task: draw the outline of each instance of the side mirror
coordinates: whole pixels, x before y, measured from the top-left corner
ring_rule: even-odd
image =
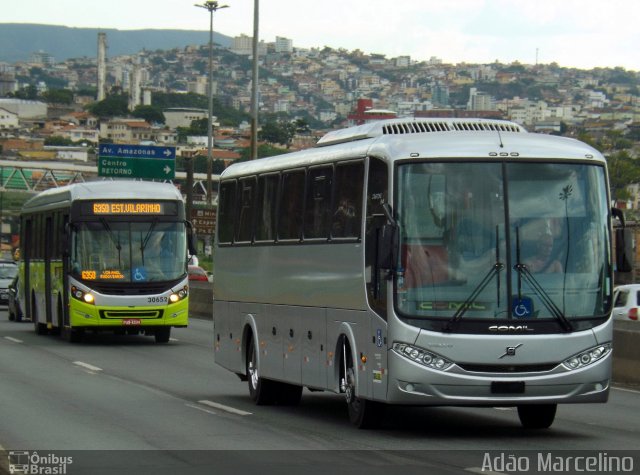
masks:
[[[387,224],[378,229],[377,250],[377,259],[376,264],[378,269],[389,270],[394,269],[397,261],[397,253],[399,238],[399,229],[396,225]]]
[[[633,257],[633,235],[630,229],[618,228],[615,231],[615,252],[616,270],[619,272],[631,272],[633,269],[632,255]]]
[[[196,242],[196,236],[193,227],[192,223],[189,221],[184,221],[188,231],[187,238],[187,242],[189,255],[197,255]]]

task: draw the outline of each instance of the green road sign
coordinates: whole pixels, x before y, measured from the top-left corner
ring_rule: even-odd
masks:
[[[162,179],[173,179],[175,175],[175,147],[148,146],[116,144],[101,144],[99,148],[98,169],[98,175],[106,177],[135,178]]]

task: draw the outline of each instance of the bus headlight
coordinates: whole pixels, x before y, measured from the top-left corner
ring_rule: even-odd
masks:
[[[569,358],[562,363],[564,367],[570,370],[578,369],[592,364],[608,355],[612,351],[611,343],[600,345],[580,353]]]
[[[418,347],[404,343],[394,342],[392,349],[398,354],[408,359],[431,369],[444,371],[454,363],[439,355]]]
[[[185,287],[176,292],[171,294],[169,297],[169,303],[176,303],[182,300],[188,296],[188,288],[186,285]]]
[[[79,287],[71,286],[71,295],[72,297],[85,303],[93,305],[95,303],[95,299],[93,295],[78,288]]]

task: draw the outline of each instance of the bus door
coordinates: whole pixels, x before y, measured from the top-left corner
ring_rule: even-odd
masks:
[[[33,318],[32,313],[33,309],[32,308],[31,289],[30,266],[32,257],[33,237],[33,219],[26,219],[23,223],[23,230],[21,242],[22,250],[22,258],[24,262],[24,275],[22,279],[23,290],[22,294],[24,301],[25,316],[29,318]]]
[[[47,216],[45,222],[45,234],[44,239],[45,243],[44,250],[44,281],[45,289],[44,296],[46,320],[47,324],[52,324],[52,311],[51,306],[52,292],[51,263],[53,242],[52,225],[52,216]]]
[[[62,295],[62,326],[70,326],[69,309],[69,291],[67,290],[69,287],[69,274],[71,270],[69,263],[70,236],[69,235],[69,215],[65,214],[62,219],[63,219],[62,228],[64,232],[59,241],[59,247],[57,251],[58,255],[62,255],[62,285],[61,289]]]

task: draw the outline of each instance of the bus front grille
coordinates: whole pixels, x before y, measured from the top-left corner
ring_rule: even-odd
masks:
[[[467,371],[471,372],[494,373],[506,373],[504,374],[519,373],[548,372],[555,368],[559,363],[538,364],[522,365],[491,365],[459,363],[458,366]]]
[[[100,310],[100,318],[105,319],[118,319],[127,318],[150,319],[158,319],[163,317],[163,310],[159,309],[154,310]]]

